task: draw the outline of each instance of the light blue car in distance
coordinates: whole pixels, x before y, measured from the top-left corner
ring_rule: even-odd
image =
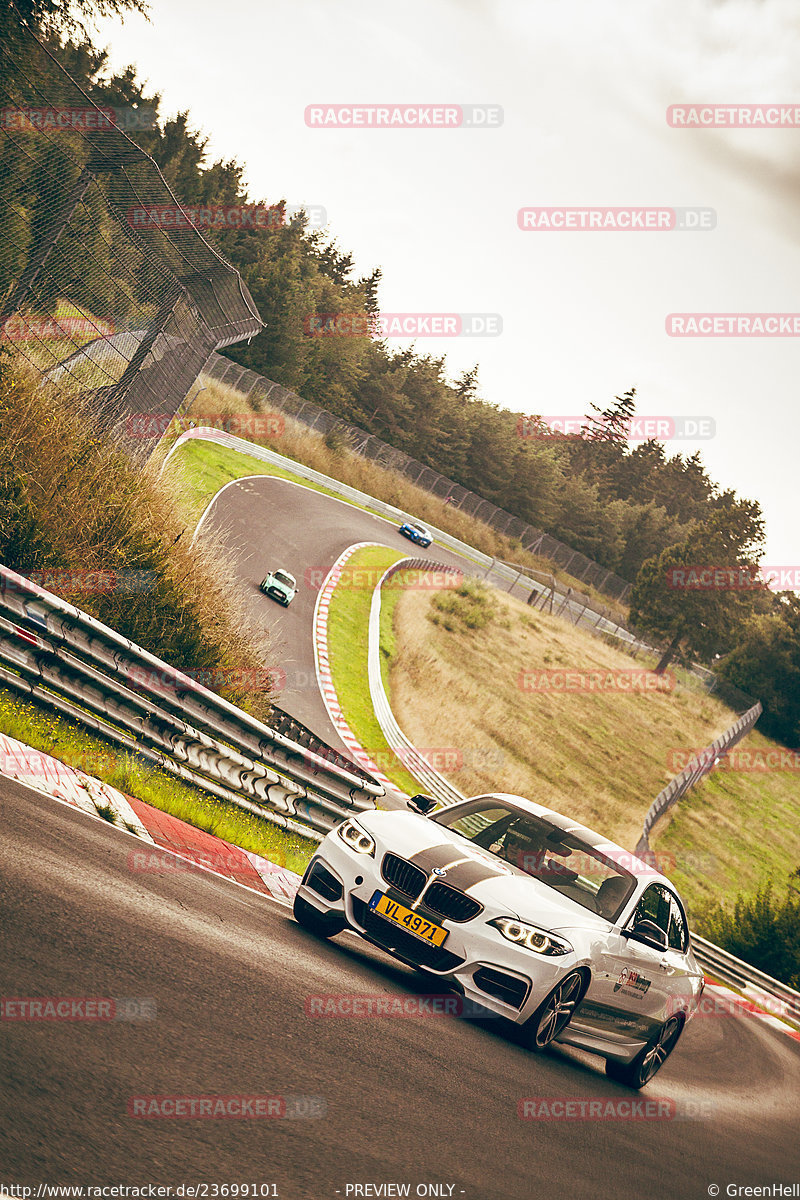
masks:
[[[407,520],[398,528],[401,534],[422,547],[429,547],[432,543],[433,537],[429,530],[420,523]]]
[[[293,600],[297,592],[297,584],[295,578],[287,571],[282,568],[268,574],[260,585],[260,590],[278,602],[286,606]]]

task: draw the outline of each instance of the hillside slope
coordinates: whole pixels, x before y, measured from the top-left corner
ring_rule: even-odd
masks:
[[[394,612],[395,649],[390,664],[391,705],[404,732],[418,747],[433,750],[444,773],[468,795],[490,790],[513,791],[572,815],[631,849],[636,845],[647,809],[659,791],[684,766],[690,752],[707,744],[734,722],[736,715],[713,697],[679,681],[671,692],[635,688],[635,673],[653,664],[629,657],[601,640],[497,592],[466,596],[410,590],[399,597]],[[717,770],[708,781],[696,787],[657,829],[651,845],[664,855],[665,868],[695,904],[751,890],[770,875],[782,883],[800,860],[800,797],[796,774],[786,770]],[[755,731],[742,745],[750,750],[781,749]]]

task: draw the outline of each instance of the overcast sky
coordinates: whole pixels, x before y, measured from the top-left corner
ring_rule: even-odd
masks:
[[[800,313],[800,128],[686,130],[668,126],[665,112],[671,103],[800,103],[800,7],[795,0],[514,0],[406,0],[402,5],[376,0],[152,0],[150,24],[137,17],[99,24],[96,41],[109,48],[115,68],[132,63],[162,98],[166,114],[188,109],[194,125],[208,135],[211,156],[241,160],[252,197],[323,206],[340,247],[353,252],[359,274],[382,267],[381,309],[386,312],[501,313],[501,336],[418,339],[417,349],[446,355],[451,379],[478,361],[482,396],[502,406],[547,414],[581,414],[635,385],[642,414],[711,416],[717,431],[712,440],[667,443],[669,452],[701,450],[712,479],[762,503],[767,523],[767,564],[800,565],[798,506],[798,338],[669,338],[664,319],[673,312]],[[538,206],[593,206],[711,207],[717,227],[700,232],[522,232],[516,224],[519,208]],[[489,104],[503,106],[503,125],[484,129],[317,129],[305,125],[306,106],[357,103]]]

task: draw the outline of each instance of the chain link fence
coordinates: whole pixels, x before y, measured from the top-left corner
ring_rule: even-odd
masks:
[[[0,344],[13,348],[48,385],[83,402],[100,429],[111,429],[123,438],[132,413],[175,413],[212,351],[255,335],[264,325],[240,275],[191,222],[152,158],[128,135],[138,128],[152,128],[154,113],[97,103],[59,64],[47,46],[21,24],[0,50]],[[158,436],[128,440],[131,448],[147,453]]]

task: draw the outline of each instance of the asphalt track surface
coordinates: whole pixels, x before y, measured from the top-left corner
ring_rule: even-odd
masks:
[[[376,542],[409,554],[464,569],[466,559],[435,544],[425,550],[403,537],[391,523],[343,501],[275,477],[255,476],[228,485],[212,500],[198,537],[210,532],[220,539],[231,556],[241,596],[254,619],[271,631],[274,660],[286,673],[286,685],[276,703],[336,749],[343,746],[329,719],[318,688],[314,667],[313,614],[317,595],[327,573],[346,548],[357,542]],[[282,566],[298,579],[299,591],[287,609],[260,592],[259,585],[268,572]],[[378,580],[371,578],[366,583],[371,592]]]
[[[155,1003],[155,1018],[137,1022],[0,1022],[4,1064],[0,1124],[0,1187],[49,1184],[276,1184],[281,1200],[347,1197],[347,1185],[396,1183],[453,1185],[452,1195],[467,1200],[548,1197],[704,1197],[710,1186],[788,1184],[800,1181],[797,1123],[800,1044],[750,1018],[696,1018],[671,1060],[640,1097],[670,1099],[685,1118],[521,1121],[516,1114],[520,1097],[627,1100],[635,1095],[606,1079],[596,1058],[563,1048],[533,1057],[507,1036],[498,1023],[438,1018],[314,1018],[305,1015],[306,1000],[320,994],[410,996],[433,985],[350,935],[321,943],[295,925],[288,910],[208,872],[146,874],[130,872],[127,857],[140,843],[105,823],[9,781],[0,780],[0,878],[3,997],[140,997]],[[136,1119],[126,1114],[132,1096],[244,1094],[322,1097],[326,1115],[305,1119]]]

